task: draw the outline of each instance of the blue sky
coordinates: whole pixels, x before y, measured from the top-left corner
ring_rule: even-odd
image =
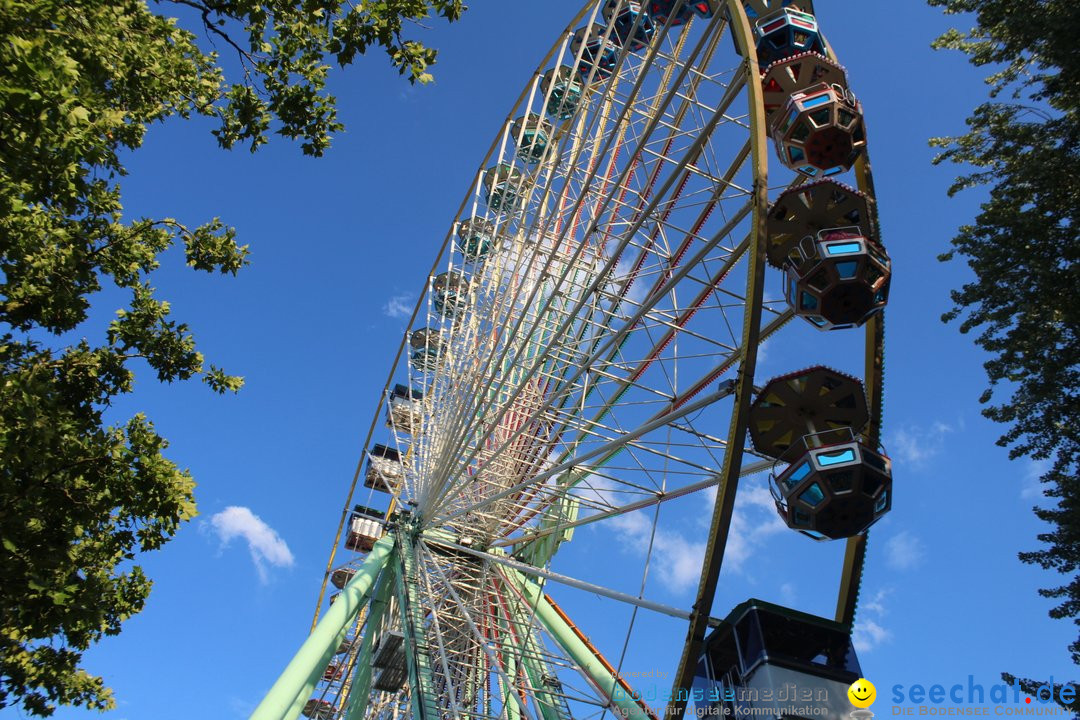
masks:
[[[205,122],[173,123],[151,129],[145,147],[131,157],[124,189],[128,216],[172,216],[194,225],[220,214],[252,248],[252,265],[233,280],[190,273],[174,253],[154,281],[178,318],[190,323],[206,357],[247,379],[238,397],[216,397],[199,384],[160,386],[144,374],[135,394],[114,408],[117,419],[145,410],[172,444],[169,456],[194,473],[201,515],[162,551],[141,559],[155,586],[145,611],[86,655],[86,665],[117,691],[115,718],[246,718],[307,632],[338,514],[408,314],[452,217],[505,113],[577,6],[576,0],[548,0],[543,3],[476,3],[456,25],[433,22],[423,41],[441,49],[433,86],[411,87],[374,55],[332,80],[347,128],[324,159],[302,158],[298,148],[278,141],[256,153],[219,151]],[[1042,526],[1032,515],[1039,466],[1012,460],[994,442],[1003,429],[980,417],[977,399],[985,385],[980,352],[938,317],[949,308],[948,291],[969,278],[963,265],[936,261],[956,229],[977,211],[978,190],[950,200],[944,195],[956,169],[932,167],[927,137],[963,132],[966,113],[985,96],[981,76],[960,55],[929,50],[930,41],[949,25],[938,11],[919,3],[817,1],[819,18],[865,109],[883,232],[896,272],[888,310],[884,442],[896,465],[895,508],[872,532],[856,634],[865,675],[879,686],[963,682],[969,674],[989,686],[1003,670],[1034,677],[1075,678],[1065,648],[1076,630],[1045,615],[1051,604],[1035,593],[1058,578],[1017,562],[1016,551],[1033,549]],[[743,488],[737,536],[722,574],[714,615],[753,595],[830,616],[835,602],[841,544],[818,547],[778,525],[757,479]],[[606,529],[583,529],[555,562],[558,571],[635,590],[641,575],[640,528],[626,518]],[[689,606],[708,519],[696,501],[673,506],[646,595],[669,605]],[[681,622],[639,614],[623,669],[672,671],[685,629]],[[557,595],[600,647],[621,648],[627,625],[587,596],[568,590]],[[828,358],[809,355],[810,334],[767,345],[760,380]],[[89,717],[85,711],[60,709],[58,719]],[[103,297],[102,318],[114,307]]]

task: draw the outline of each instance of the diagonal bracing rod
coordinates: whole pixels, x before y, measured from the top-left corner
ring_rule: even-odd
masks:
[[[491,554],[451,542],[426,536],[425,541],[431,545],[440,546],[471,555],[481,559],[505,566],[521,573],[558,582],[562,584],[649,610],[681,619],[690,619],[691,613],[675,607],[651,601],[575,578],[532,566],[501,555]],[[718,626],[722,620],[718,618],[709,618],[710,625]]]
[[[509,580],[509,584],[523,597],[538,621],[557,643],[588,677],[593,685],[618,711],[618,716],[627,720],[656,720],[655,716],[640,699],[634,700],[634,693],[606,659],[591,644],[555,603],[534,584],[511,568],[503,575]]]
[[[337,649],[345,633],[367,600],[378,576],[385,566],[395,542],[395,535],[387,535],[376,542],[368,557],[320,621],[252,714],[250,720],[294,720]]]
[[[354,678],[349,694],[349,699],[343,716],[345,720],[361,720],[365,716],[371,690],[373,670],[371,662],[374,642],[390,603],[391,593],[396,583],[396,565],[389,564],[380,578],[379,583],[375,590],[367,620],[360,650],[355,661]]]
[[[451,598],[461,611],[462,617],[488,657],[492,667],[497,673],[506,688],[514,688],[513,683],[507,676],[494,652],[489,646],[487,640],[473,621],[465,604],[437,562],[432,562],[431,566],[444,584]],[[520,711],[521,716],[529,720],[536,720],[516,692],[507,693],[515,700],[516,709]],[[421,545],[426,545],[422,539]]]

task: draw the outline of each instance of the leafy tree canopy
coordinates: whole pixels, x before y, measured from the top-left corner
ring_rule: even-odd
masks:
[[[1039,591],[1058,602],[1049,615],[1080,623],[1080,309],[1080,239],[1076,236],[1080,214],[1080,58],[1075,42],[1080,30],[1080,5],[1066,0],[927,0],[947,13],[972,13],[976,24],[969,32],[950,30],[933,45],[965,52],[973,64],[990,68],[988,101],[977,107],[967,121],[969,130],[964,136],[934,140],[944,151],[934,162],[954,161],[971,169],[951,187],[950,194],[976,186],[988,186],[989,196],[972,224],[961,227],[943,261],[963,256],[976,278],[952,293],[954,308],[943,316],[946,321],[961,319],[960,332],[979,331],[975,342],[992,356],[985,365],[990,385],[982,397],[986,417],[1009,426],[998,444],[1009,446],[1012,459],[1024,456],[1047,463],[1041,482],[1054,507],[1035,507],[1035,514],[1052,528],[1038,537],[1048,547],[1020,554],[1020,559],[1066,575],[1064,584]],[[1068,645],[1075,663],[1080,664],[1080,639]],[[1026,679],[1021,686],[1033,695],[1040,682]],[[1080,712],[1079,701],[1070,704]]]
[[[408,25],[434,15],[455,21],[465,9],[461,0],[383,0],[353,4],[335,0],[160,0],[151,6],[144,0],[0,0],[0,471],[0,707],[21,703],[29,714],[45,716],[59,703],[106,709],[114,703],[103,681],[80,668],[82,652],[103,636],[119,633],[123,621],[141,609],[152,584],[132,561],[136,553],[161,547],[195,511],[192,477],[164,456],[167,443],[143,414],[109,427],[102,416],[116,396],[133,391],[133,361],[144,361],[162,382],[200,377],[214,392],[238,391],[243,381],[204,361],[188,326],[171,318],[169,303],[157,297],[150,279],[164,250],[181,243],[190,268],[233,275],[248,263],[248,249],[218,217],[193,228],[174,218],[124,218],[121,201],[122,153],[139,148],[149,124],[175,116],[217,118],[216,138],[221,147],[245,146],[254,151],[274,133],[299,141],[304,154],[320,156],[341,126],[325,84],[331,64],[348,65],[370,48],[379,48],[410,82],[427,82],[436,51],[404,36]],[[130,301],[104,329],[86,323],[93,296],[110,284],[130,293]],[[193,20],[199,35],[183,28],[172,12]]]

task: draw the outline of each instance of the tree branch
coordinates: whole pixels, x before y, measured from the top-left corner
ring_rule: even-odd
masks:
[[[204,29],[217,35],[227,42],[237,53],[240,57],[242,64],[247,72],[249,64],[254,64],[254,57],[235,42],[228,33],[222,30],[214,23],[210,20],[209,16],[211,12],[222,13],[218,10],[193,0],[169,0],[169,2],[186,6],[193,8],[200,12]]]

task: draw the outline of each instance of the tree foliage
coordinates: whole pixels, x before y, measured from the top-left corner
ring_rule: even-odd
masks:
[[[975,341],[992,356],[985,366],[990,385],[981,399],[986,417],[1009,426],[998,443],[1009,448],[1012,459],[1024,456],[1045,463],[1044,493],[1055,505],[1034,510],[1052,529],[1038,537],[1047,547],[1020,554],[1021,560],[1065,575],[1064,584],[1039,591],[1058,602],[1049,615],[1080,624],[1080,310],[1079,224],[1080,220],[1080,59],[1074,44],[1080,29],[1080,5],[1066,0],[928,0],[948,13],[974,13],[975,28],[965,33],[953,29],[935,41],[935,46],[965,52],[973,64],[994,70],[987,80],[990,96],[967,120],[969,130],[964,136],[934,140],[944,151],[934,162],[954,161],[972,170],[956,180],[949,194],[977,186],[988,186],[990,195],[972,224],[961,227],[943,261],[963,256],[976,278],[952,293],[954,308],[943,316],[946,321],[961,319],[960,332],[979,331]],[[1074,662],[1080,664],[1079,638],[1068,645]],[[1041,683],[1027,679],[1024,690],[1031,692]]]
[[[380,48],[411,82],[426,82],[436,52],[404,36],[405,26],[435,14],[454,21],[465,8],[460,0],[382,0],[357,4],[331,0],[161,0],[151,7],[143,0],[0,0],[0,471],[0,708],[20,702],[29,714],[45,716],[59,703],[106,709],[114,703],[104,681],[79,667],[83,651],[103,636],[119,633],[123,621],[141,609],[152,584],[133,562],[139,552],[160,548],[195,511],[192,477],[164,456],[167,443],[143,414],[111,426],[103,418],[115,397],[132,391],[136,361],[166,382],[200,377],[215,392],[237,391],[243,381],[204,361],[188,326],[171,318],[169,304],[156,296],[151,280],[162,253],[178,243],[193,270],[234,275],[248,262],[248,249],[218,217],[193,228],[173,218],[124,218],[121,198],[124,154],[140,147],[149,124],[175,116],[217,118],[216,141],[225,149],[241,144],[254,151],[275,133],[298,141],[304,153],[319,157],[341,125],[325,84],[331,64],[348,65],[369,48]],[[105,329],[87,323],[94,296],[108,286],[131,296]]]

